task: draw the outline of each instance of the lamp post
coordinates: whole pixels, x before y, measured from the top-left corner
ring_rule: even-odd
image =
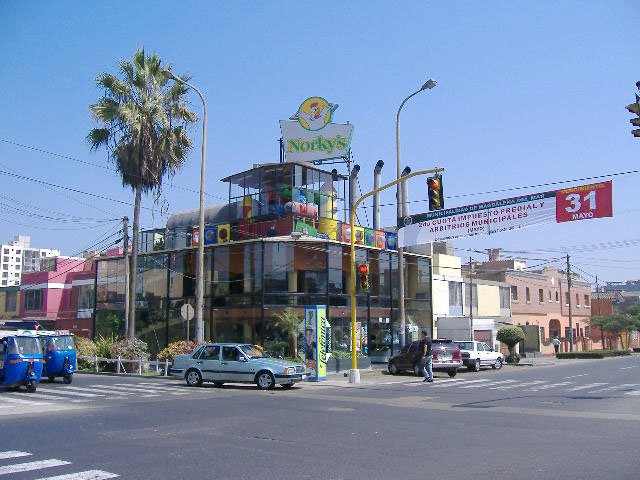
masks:
[[[398,299],[399,307],[399,318],[400,328],[399,335],[400,347],[404,346],[405,342],[405,297],[404,292],[405,288],[404,281],[404,247],[398,247],[398,281],[399,295]],[[422,85],[420,89],[410,95],[403,100],[397,112],[396,125],[396,146],[397,168],[397,181],[401,178],[402,173],[401,169],[400,154],[400,113],[403,107],[408,100],[424,90],[431,89],[436,86],[437,82],[433,79],[429,79]],[[397,216],[399,220],[403,217],[402,182],[397,182]]]
[[[202,140],[199,203],[199,227],[198,231],[199,237],[197,255],[196,290],[195,325],[195,340],[201,343],[204,339],[203,318],[204,276],[204,204],[205,184],[206,162],[206,124],[207,114],[206,103],[203,95],[197,88],[186,81],[180,78],[168,70],[163,70],[164,77],[181,83],[194,90],[199,96],[203,105]],[[190,333],[187,332],[187,339]]]

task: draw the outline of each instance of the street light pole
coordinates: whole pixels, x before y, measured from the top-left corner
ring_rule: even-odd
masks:
[[[401,219],[403,215],[402,186],[402,182],[399,181],[402,173],[401,169],[400,152],[400,113],[405,103],[411,98],[426,89],[432,89],[437,83],[434,79],[430,79],[423,84],[421,88],[404,99],[401,104],[397,112],[396,123],[396,139],[397,181],[397,218]],[[399,310],[398,308],[400,326],[399,337],[400,347],[404,346],[405,342],[405,297],[404,292],[405,288],[404,281],[404,247],[398,247],[398,283],[399,293],[398,300]]]
[[[203,306],[204,300],[204,206],[206,166],[206,130],[207,112],[205,99],[203,95],[197,88],[186,81],[180,78],[168,70],[163,70],[163,75],[168,79],[172,79],[187,86],[195,91],[199,96],[203,105],[202,136],[201,168],[200,175],[199,210],[199,226],[198,233],[199,237],[197,255],[196,288],[195,329],[195,340],[201,343],[204,339]]]

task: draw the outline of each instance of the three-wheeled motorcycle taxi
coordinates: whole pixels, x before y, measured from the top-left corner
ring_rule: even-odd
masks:
[[[37,333],[40,339],[45,362],[44,365],[43,376],[48,378],[50,382],[54,381],[56,377],[62,377],[65,384],[71,384],[76,367],[76,345],[75,336],[67,330],[48,331],[38,330]]]
[[[43,353],[37,336],[31,333],[14,331],[0,330],[0,385],[4,385],[12,388],[18,388],[24,385],[28,392],[35,392],[43,370]]]

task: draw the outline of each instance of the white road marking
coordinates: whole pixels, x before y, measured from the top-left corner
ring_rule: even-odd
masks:
[[[623,384],[619,385],[616,385],[599,389],[588,393],[598,392],[613,391],[619,389],[631,387],[640,385],[640,384]]]
[[[51,403],[49,402],[38,402],[26,400],[24,400],[21,398],[16,398],[0,396],[0,402],[11,403],[9,404],[39,405],[47,405]]]
[[[487,387],[490,385],[494,385],[507,384],[515,382],[515,380],[506,380],[504,381],[498,381],[480,384],[472,385],[465,385],[460,387],[461,389],[474,388],[482,388]]]
[[[115,384],[113,385],[126,387],[139,390],[142,389],[148,392],[162,392],[183,394],[189,392],[186,392],[187,388],[186,386],[164,387],[158,386],[150,386],[146,384]]]
[[[564,377],[566,379],[576,378],[586,376],[590,374],[578,374],[580,375],[576,375]]]
[[[91,385],[85,388],[75,387],[66,387],[67,389],[71,388],[80,391],[84,391],[88,390],[94,392],[109,394],[126,395],[135,395],[135,392],[115,392],[112,390],[105,388],[95,388],[98,387],[103,387],[99,385]]]
[[[11,392],[7,394],[14,398],[26,398],[24,397],[33,398],[39,398],[47,400],[68,400],[67,398],[54,395],[35,393]]]
[[[0,459],[5,459],[29,456],[31,455],[31,453],[19,451],[2,451],[4,452],[0,452]]]
[[[581,390],[598,387],[599,386],[607,385],[607,383],[594,383],[585,385],[574,387],[567,390],[569,391],[576,391]]]
[[[471,384],[484,382],[488,382],[490,380],[485,379],[465,381],[463,380],[450,380],[434,380],[435,385],[430,388],[438,388],[438,387],[442,388],[452,386],[466,385]]]
[[[634,390],[632,391],[623,393],[626,395],[635,396],[640,396],[640,390]]]
[[[114,391],[113,393],[125,393],[125,392],[137,394],[146,393],[150,393],[154,396],[159,396],[160,393],[166,393],[155,390],[149,389],[142,389],[133,387],[129,387],[110,385],[99,385],[99,387],[106,388],[110,389]],[[190,392],[177,392],[171,394],[178,395],[188,395]]]
[[[38,388],[38,391],[47,392],[54,393],[52,394],[59,395],[78,396],[88,398],[102,397],[105,395],[100,394],[96,394],[84,393],[72,391],[68,391],[65,389],[58,389]]]
[[[535,385],[546,383],[546,381],[531,381],[533,382],[529,382],[517,384],[503,385],[505,386],[498,386],[490,387],[490,389],[501,390],[502,390],[521,387]]]
[[[524,389],[524,391],[537,391],[544,390],[556,387],[564,386],[569,385],[574,382],[561,382],[557,383],[549,384],[537,386],[530,388]]]
[[[0,475],[11,474],[53,467],[67,465],[71,464],[71,462],[61,460],[53,459],[38,461],[17,464],[2,466],[0,466]]]
[[[119,475],[112,473],[104,471],[98,470],[91,470],[87,471],[56,476],[37,479],[38,480],[102,480],[119,477]]]

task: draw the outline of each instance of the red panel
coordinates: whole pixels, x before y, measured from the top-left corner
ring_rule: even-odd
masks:
[[[569,188],[556,191],[556,219],[557,223],[572,221],[606,217],[612,217],[612,181]]]

